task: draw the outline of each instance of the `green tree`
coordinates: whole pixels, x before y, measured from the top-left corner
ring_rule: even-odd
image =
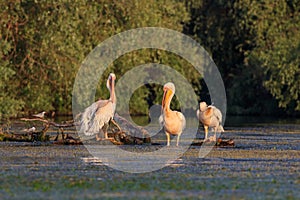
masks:
[[[0,25],[1,23],[0,32],[0,86],[0,118],[16,117],[18,112],[21,110],[25,103],[16,93],[20,85],[16,79],[16,72],[13,68],[13,63],[10,61],[14,59],[14,54],[17,50],[17,40],[15,36],[19,26],[20,20],[17,14],[18,8],[11,10],[11,1],[1,2],[0,7],[2,11],[0,14]]]
[[[184,21],[188,19],[188,14],[183,3],[177,0],[166,1],[162,0],[157,1],[137,0],[128,1],[106,0],[88,2],[76,0],[71,2],[67,0],[61,0],[50,2],[46,0],[36,1],[29,0],[25,1],[16,1],[10,0],[1,2],[1,23],[0,34],[2,51],[0,64],[1,73],[0,90],[1,115],[22,114],[39,110],[55,110],[61,113],[71,113],[72,92],[75,76],[82,62],[89,52],[100,43],[111,36],[129,29],[148,26],[159,26],[181,31]],[[127,66],[133,66],[137,64],[149,61],[148,55],[155,55],[149,60],[160,60],[161,56],[150,50],[128,55],[129,60],[120,60],[112,64],[106,73],[100,79],[100,86],[97,91],[97,97],[106,98],[108,93],[104,85],[109,72],[114,72],[119,76],[126,72]],[[145,91],[140,106],[149,100],[149,94]],[[179,63],[176,68],[180,70]]]
[[[191,14],[191,21],[187,24],[185,32],[192,35],[209,51],[220,70],[226,87],[228,98],[228,112],[234,114],[257,114],[262,112],[266,114],[282,112],[278,107],[286,108],[289,103],[291,107],[290,111],[299,110],[299,46],[299,1],[257,1],[248,0],[226,1],[213,1],[203,0],[201,1],[187,1],[186,3]]]
[[[271,0],[262,2],[257,5],[258,9],[252,14],[256,16],[255,25],[253,28],[256,32],[256,46],[254,50],[249,53],[249,65],[258,65],[262,67],[264,71],[264,80],[263,85],[278,101],[279,107],[286,108],[290,111],[296,110],[300,111],[300,64],[300,59],[299,55],[300,51],[300,4],[298,0],[284,1],[272,1]]]

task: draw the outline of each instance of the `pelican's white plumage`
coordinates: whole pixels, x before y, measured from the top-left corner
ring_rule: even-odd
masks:
[[[98,133],[102,130],[104,133],[105,140],[106,139],[108,138],[107,134],[107,130],[108,126],[110,120],[112,120],[115,112],[116,106],[116,97],[114,89],[114,82],[116,78],[115,74],[111,73],[108,78],[107,83],[107,88],[109,89],[110,93],[110,98],[107,100],[99,100],[88,107],[87,107],[82,115],[81,122],[80,132],[83,133],[88,136],[95,135],[96,133],[96,137],[98,141],[99,140]]]
[[[199,108],[197,111],[197,116],[201,124],[202,123],[203,124],[205,133],[205,140],[209,139],[208,138],[208,129],[209,127],[213,128],[215,133],[214,138],[215,142],[216,140],[216,132],[224,132],[224,130],[222,124],[222,114],[220,110],[214,106],[210,105],[211,106],[207,106],[206,102],[200,102],[199,107]]]

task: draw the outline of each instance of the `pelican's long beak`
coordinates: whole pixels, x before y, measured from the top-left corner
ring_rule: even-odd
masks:
[[[114,84],[115,80],[114,76],[113,78],[112,76],[110,82],[111,82],[111,86]]]
[[[166,95],[167,91],[165,88],[164,91],[162,102],[161,113],[163,113],[163,108],[164,110],[166,99]]]
[[[115,76],[109,76],[109,82],[110,90],[114,84],[115,78],[116,80]]]
[[[171,95],[172,95],[172,91],[168,88],[164,88],[164,93],[162,101],[162,113],[164,108],[165,110],[166,105],[169,100]]]

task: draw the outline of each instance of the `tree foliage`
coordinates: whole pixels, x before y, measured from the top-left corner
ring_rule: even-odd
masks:
[[[280,112],[295,113],[300,110],[299,91],[300,81],[299,77],[300,21],[299,11],[300,7],[299,1],[295,0],[262,1],[258,0],[235,0],[231,1],[189,0],[184,1],[174,0],[125,0],[74,1],[62,0],[51,2],[46,0],[36,1],[7,0],[0,2],[1,11],[0,16],[0,118],[44,110],[54,110],[60,113],[71,113],[72,90],[76,74],[82,62],[92,49],[106,39],[120,32],[134,28],[155,26],[168,28],[182,32],[189,35],[200,42],[211,55],[221,72],[227,91],[229,112],[236,114],[256,114],[262,110],[267,114]],[[134,66],[149,63],[158,63],[170,66],[185,76],[193,86],[196,93],[203,98],[207,94],[205,84],[200,75],[188,62],[174,54],[155,49],[144,49],[126,54],[110,65],[101,78],[96,93],[96,97],[107,98],[108,94],[105,84],[108,73],[114,72],[119,78]],[[130,101],[130,109],[133,114],[146,114],[151,105],[160,103],[162,94],[161,87],[149,84],[137,90]],[[173,105],[178,108],[178,102]]]
[[[252,15],[256,17],[254,29],[256,33],[256,46],[254,50],[249,53],[249,65],[262,67],[264,71],[264,75],[263,86],[279,101],[279,107],[287,108],[289,106],[291,110],[300,110],[300,62],[299,52],[300,48],[300,5],[299,1],[269,1],[256,5],[256,11],[252,11]]]
[[[180,31],[182,26],[180,22],[184,21],[188,15],[182,3],[174,0],[167,3],[163,0],[159,1],[136,0],[132,1],[113,1],[109,0],[93,1],[72,1],[62,0],[51,2],[45,0],[39,1],[1,1],[0,6],[2,10],[1,17],[1,66],[1,82],[0,86],[4,88],[1,92],[0,100],[1,106],[1,114],[9,116],[16,113],[33,112],[40,110],[54,110],[64,113],[71,112],[71,96],[74,79],[82,61],[89,52],[102,41],[113,35],[132,28],[147,26],[162,26]],[[124,73],[124,66],[129,66],[131,62],[125,62],[121,65],[110,68],[118,75]],[[106,87],[100,87],[98,93],[103,99],[107,93]],[[141,55],[140,60],[146,60],[147,53]],[[130,60],[138,59],[133,53]]]
[[[184,31],[191,34],[201,42],[211,54],[222,74],[226,87],[228,98],[228,109],[230,113],[239,114],[258,114],[263,110],[263,114],[278,113],[282,113],[284,109],[278,109],[278,107],[285,108],[289,105],[290,107],[289,111],[299,110],[299,44],[300,40],[299,27],[299,1],[286,1],[282,0],[276,1],[243,0],[231,1],[211,1],[205,0],[201,1],[186,1],[191,15],[191,19]]]

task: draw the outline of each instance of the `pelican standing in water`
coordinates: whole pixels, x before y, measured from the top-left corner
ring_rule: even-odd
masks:
[[[200,102],[199,107],[199,108],[197,111],[197,116],[201,124],[202,123],[203,124],[205,133],[205,137],[204,141],[208,140],[208,128],[210,127],[214,129],[214,141],[216,141],[216,132],[224,132],[223,126],[221,125],[222,121],[222,114],[220,110],[214,106],[210,105],[211,106],[207,106],[206,102]]]
[[[177,141],[176,146],[180,145],[179,144],[179,140],[183,130],[184,130],[186,123],[186,121],[184,115],[180,112],[171,110],[170,107],[171,100],[175,93],[175,86],[173,83],[169,82],[165,84],[163,88],[164,92],[162,102],[162,113],[159,119],[159,122],[163,125],[165,133],[167,137],[167,146],[171,145],[170,144],[170,135],[177,135]]]
[[[104,138],[109,140],[107,132],[110,120],[111,121],[119,128],[120,131],[120,128],[113,119],[114,113],[115,115],[116,103],[116,97],[114,88],[116,76],[112,73],[110,73],[110,74],[107,81],[107,88],[109,89],[110,93],[110,98],[107,100],[97,100],[99,101],[93,103],[92,105],[85,109],[84,113],[82,114],[80,132],[82,132],[86,135],[89,136],[97,134],[96,135],[96,139],[97,141],[103,139],[98,135],[101,130],[104,132]]]

